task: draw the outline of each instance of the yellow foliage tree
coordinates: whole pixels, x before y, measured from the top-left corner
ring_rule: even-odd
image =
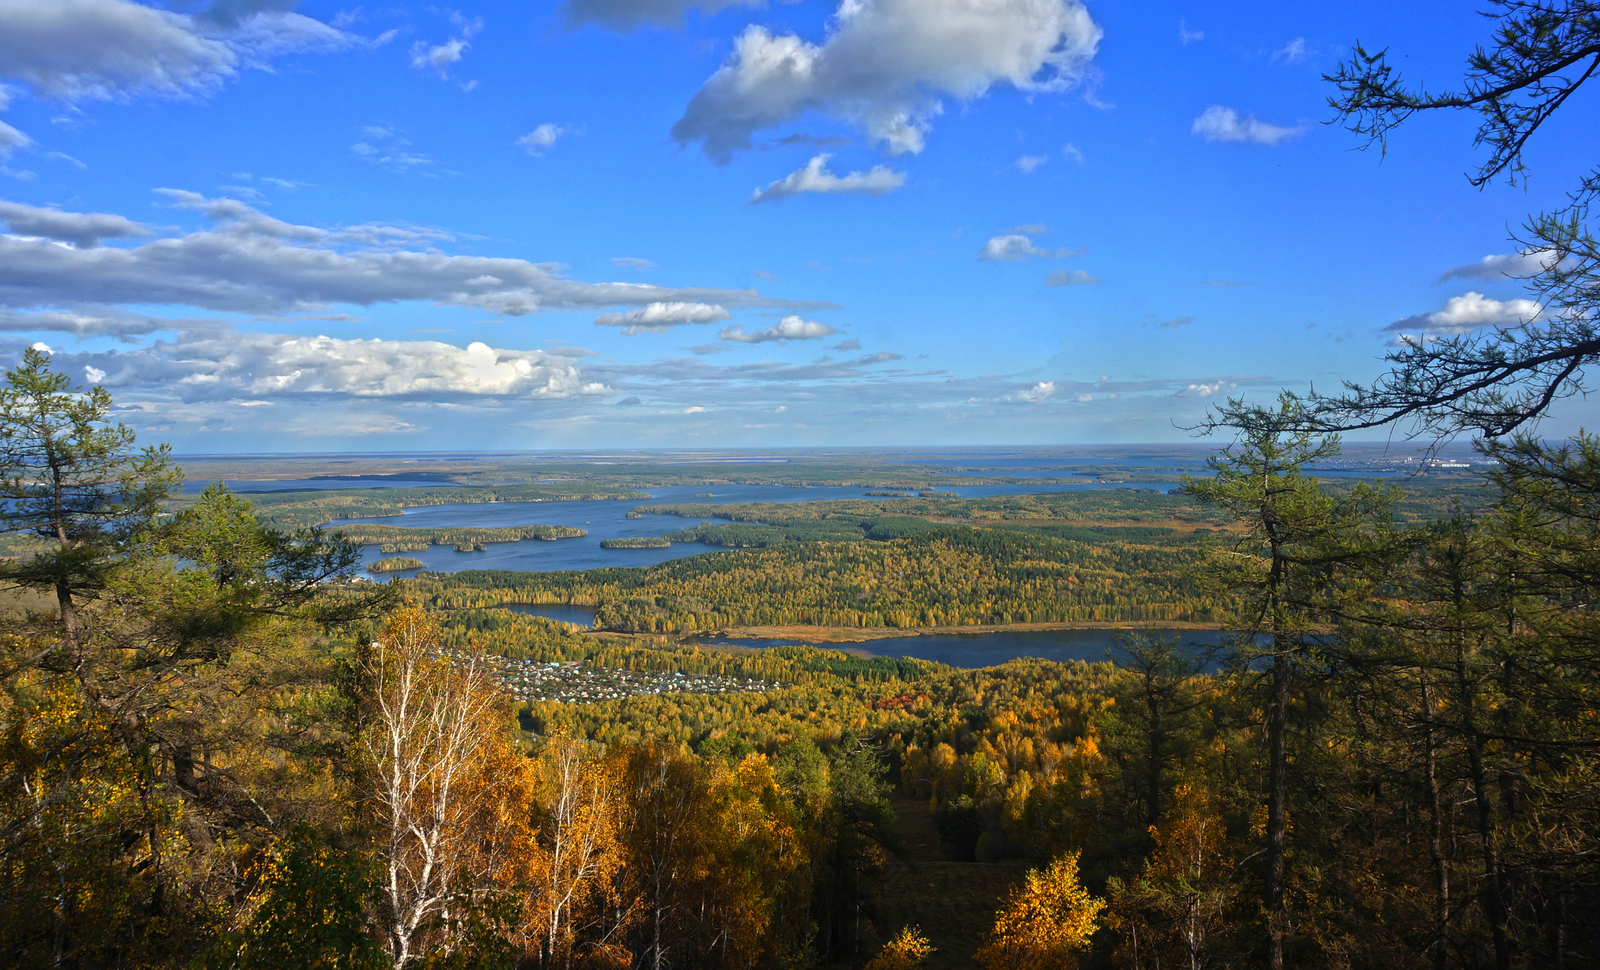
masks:
[[[410,606],[398,611],[360,659],[360,669],[369,684],[363,717],[364,795],[372,813],[380,865],[380,921],[385,944],[396,967],[403,967],[431,949],[449,953],[455,942],[445,930],[472,907],[526,879],[537,855],[526,808],[533,789],[527,762],[514,747],[507,699],[489,679],[482,658],[466,654],[455,662],[439,653],[440,632],[434,616]]]
[[[1140,875],[1129,883],[1110,880],[1111,907],[1105,923],[1121,937],[1118,952],[1134,966],[1141,965],[1141,955],[1161,965],[1187,966],[1196,970],[1211,964],[1212,937],[1227,927],[1227,909],[1238,894],[1238,886],[1232,882],[1235,866],[1228,849],[1224,819],[1203,777],[1179,785],[1174,792],[1173,805],[1160,824],[1149,829],[1156,846]]]
[[[1014,889],[998,913],[994,927],[975,958],[991,970],[1072,970],[1077,964],[1076,952],[1086,948],[1097,927],[1096,918],[1106,904],[1104,900],[1089,894],[1079,881],[1078,852],[1059,857],[1045,870],[1030,870],[1023,885]]]
[[[916,970],[935,949],[921,932],[919,927],[908,926],[886,944],[874,958],[866,964],[864,970]]]

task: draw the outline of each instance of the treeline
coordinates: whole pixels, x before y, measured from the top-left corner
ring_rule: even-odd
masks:
[[[586,530],[564,526],[536,525],[498,528],[453,527],[437,528],[412,528],[362,523],[338,527],[341,537],[359,545],[404,546],[408,552],[434,545],[464,545],[475,546],[490,543],[513,542],[529,539],[548,541],[587,536]]]
[[[565,603],[597,606],[597,623],[606,629],[648,633],[682,633],[742,626],[808,625],[905,628],[1075,621],[1206,621],[1220,617],[1224,598],[1201,589],[1192,573],[1203,554],[1195,548],[1166,548],[1120,543],[1079,543],[1018,533],[962,528],[941,528],[882,543],[810,543],[687,558],[635,570],[609,569],[561,573],[467,572],[419,577],[406,587],[435,607],[452,608],[518,603]]]
[[[1061,520],[1099,524],[1135,524],[1144,522],[1167,521],[1216,525],[1225,521],[1187,497],[1152,489],[1124,488],[978,498],[932,497],[780,503],[638,505],[637,510],[643,513],[793,527],[839,519],[859,526],[862,521],[889,516],[913,516],[976,524],[1006,521]]]
[[[789,528],[870,529],[870,522],[888,517],[912,517],[937,523],[994,526],[1004,523],[1055,526],[1062,523],[1093,529],[1140,527],[1170,528],[1174,533],[1228,525],[1228,518],[1175,487],[1166,491],[1144,488],[1114,488],[975,498],[941,497],[900,498],[883,500],[845,499],[811,502],[777,503],[637,505],[638,512]],[[1417,523],[1446,516],[1456,503],[1477,511],[1492,503],[1493,495],[1479,479],[1407,479],[1405,491],[1390,508],[1397,521]],[[1327,476],[1318,480],[1329,493],[1340,494],[1363,483],[1359,478]]]
[[[590,485],[579,482],[565,482],[557,484],[423,486],[403,488],[336,489],[301,491],[269,492],[250,495],[258,516],[273,527],[290,530],[320,526],[337,519],[401,516],[406,508],[442,505],[523,502],[624,500],[648,498],[647,494],[624,486]],[[180,511],[197,501],[192,495],[171,495],[166,500],[169,507]]]
[[[700,542],[708,545],[735,548],[762,548],[794,542],[885,541],[940,527],[936,523],[912,516],[884,516],[862,519],[843,516],[830,516],[826,518],[789,525],[772,525],[742,522],[727,524],[704,523],[696,527],[667,533],[664,538],[672,542]]]

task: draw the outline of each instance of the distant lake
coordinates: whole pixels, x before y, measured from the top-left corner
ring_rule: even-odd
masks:
[[[879,639],[843,644],[811,644],[832,649],[860,649],[877,656],[929,660],[959,668],[972,669],[993,666],[1024,657],[1063,662],[1076,660],[1089,662],[1106,661],[1120,631],[1110,630],[1055,630],[1049,631],[994,632],[963,634],[937,634]],[[1125,632],[1161,637],[1177,636],[1184,645],[1219,646],[1223,642],[1220,631],[1155,629]],[[704,644],[759,648],[808,643],[797,639],[762,639],[719,637],[704,637],[692,641]]]
[[[710,646],[731,646],[756,649],[778,646],[808,644],[830,649],[862,650],[877,656],[922,659],[968,669],[992,666],[1025,656],[1061,662],[1076,660],[1091,662],[1105,661],[1120,631],[1155,637],[1178,637],[1181,643],[1213,648],[1222,644],[1221,631],[1159,629],[1136,631],[1094,630],[1008,631],[906,636],[837,644],[820,643],[790,638],[744,638],[711,636],[693,637],[687,642]],[[595,608],[588,606],[505,604],[500,608],[588,627],[594,622]]]
[[[428,570],[447,572],[477,569],[528,571],[580,570],[613,566],[643,566],[693,555],[727,550],[698,543],[674,543],[667,549],[601,549],[599,543],[604,539],[652,536],[697,525],[702,519],[657,515],[626,519],[627,512],[642,504],[720,504],[790,502],[864,498],[865,489],[854,487],[793,487],[758,485],[694,486],[648,488],[649,499],[512,503],[457,504],[409,508],[404,515],[336,520],[328,528],[357,523],[376,523],[409,528],[506,527],[540,524],[570,526],[588,531],[584,538],[488,544],[486,552],[462,553],[447,545],[404,554],[424,562]],[[1175,486],[1168,484],[1099,485],[1088,483],[1067,483],[959,487],[938,489],[940,495],[972,497],[1131,488],[1167,491]],[[387,556],[374,545],[362,547],[363,565]],[[413,576],[416,570],[384,575]],[[712,490],[715,498],[695,497]]]
[[[223,484],[232,492],[240,494],[260,494],[278,492],[341,489],[438,487],[453,487],[464,483],[441,479],[427,480],[356,478],[319,478],[310,479],[284,480],[223,480]],[[180,489],[182,493],[199,493],[216,481],[195,479],[186,481]]]

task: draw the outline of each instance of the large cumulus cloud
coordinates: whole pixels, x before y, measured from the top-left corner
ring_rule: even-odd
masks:
[[[1470,291],[1448,299],[1440,310],[1414,315],[1397,320],[1385,327],[1383,331],[1399,333],[1394,342],[1409,342],[1408,334],[1418,334],[1424,339],[1459,336],[1467,334],[1484,327],[1513,328],[1537,319],[1543,310],[1538,303],[1528,299],[1498,300]]]
[[[751,135],[815,112],[847,120],[895,154],[921,152],[933,118],[942,110],[941,98],[976,99],[1001,82],[1029,92],[1064,90],[1082,80],[1103,35],[1079,0],[844,0],[833,18],[828,36],[820,45],[751,25],[737,38],[732,56],[693,97],[671,133],[680,144],[699,142],[708,156],[722,164],[751,145]]]
[[[187,330],[171,341],[155,341],[150,348],[133,351],[57,355],[57,364],[111,388],[165,388],[184,400],[266,399],[323,395],[356,398],[424,398],[433,400],[466,397],[563,398],[605,392],[605,384],[584,377],[574,360],[546,352],[497,349],[476,341],[463,348],[433,341],[388,341],[238,332],[224,326]]]

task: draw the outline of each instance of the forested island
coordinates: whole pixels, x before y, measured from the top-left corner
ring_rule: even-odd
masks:
[[[424,568],[426,564],[419,560],[407,557],[393,557],[376,560],[366,567],[369,572],[378,573],[393,572]]]
[[[671,541],[665,537],[626,537],[602,540],[600,544],[602,548],[613,549],[657,549],[670,547]]]

